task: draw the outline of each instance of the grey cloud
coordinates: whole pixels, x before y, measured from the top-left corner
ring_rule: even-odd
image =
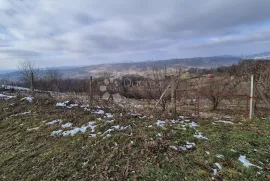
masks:
[[[87,64],[96,63],[95,58],[100,61],[107,62],[114,60],[141,60],[148,59],[155,54],[157,59],[190,56],[210,55],[223,50],[231,50],[228,46],[236,47],[240,45],[239,52],[250,51],[251,47],[242,45],[255,42],[264,50],[265,42],[269,41],[270,13],[269,9],[270,5],[270,0],[217,0],[194,1],[180,0],[132,0],[128,1],[124,0],[105,1],[95,0],[60,0],[54,1],[42,0],[0,1],[0,35],[4,34],[9,38],[4,40],[0,38],[0,53],[7,47],[11,50],[4,53],[10,57],[15,56],[24,59],[30,56],[34,57],[44,64],[54,60],[63,63],[72,64],[74,59],[80,59],[81,64]],[[261,24],[265,24],[266,29],[262,30]]]

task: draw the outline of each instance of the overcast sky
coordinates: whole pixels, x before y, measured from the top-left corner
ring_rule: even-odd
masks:
[[[0,70],[16,68],[19,60],[33,60],[41,67],[80,65],[85,65],[114,62],[124,62],[201,56],[222,55],[229,54],[234,55],[249,54],[270,51],[270,0],[105,0],[0,0]]]

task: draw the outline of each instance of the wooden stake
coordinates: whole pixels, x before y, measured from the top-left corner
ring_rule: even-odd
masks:
[[[33,72],[31,72],[30,83],[31,94],[33,95],[34,91],[34,76]]]
[[[176,106],[175,103],[176,105],[175,98],[176,83],[176,81],[175,76],[171,76],[171,107],[172,117],[174,118],[176,116],[175,107]]]
[[[253,107],[254,109],[253,105],[254,95],[254,75],[251,75],[251,80],[250,95],[250,106],[249,119],[252,119],[253,117],[254,111]]]
[[[89,106],[92,107],[93,101],[92,87],[92,76],[90,76],[89,85]]]

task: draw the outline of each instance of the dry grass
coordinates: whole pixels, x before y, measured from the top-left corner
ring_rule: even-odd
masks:
[[[1,117],[0,126],[0,180],[129,180],[209,180],[213,177],[217,180],[267,180],[270,164],[269,142],[270,128],[270,121],[256,120],[232,124],[214,123],[208,120],[198,120],[200,126],[196,129],[205,135],[210,141],[201,140],[194,137],[196,130],[192,128],[182,129],[181,124],[166,123],[165,127],[160,127],[156,125],[157,118],[153,118],[131,115],[129,111],[114,105],[109,105],[102,110],[113,113],[114,117],[110,118],[90,113],[82,108],[76,107],[71,109],[65,108],[56,108],[54,101],[43,102],[35,99],[34,103],[21,102],[19,98],[0,102]],[[45,124],[56,119],[62,119],[63,123],[72,122],[74,127],[80,127],[91,121],[95,121],[97,138],[88,138],[91,133],[90,128],[84,133],[79,133],[74,136],[58,136],[54,137],[50,136],[52,131],[59,130],[61,125],[57,124],[49,126]],[[114,125],[126,126],[130,124],[130,129],[111,132],[112,136],[108,138],[98,132],[103,133]],[[186,141],[193,142],[197,145],[188,151],[176,151],[169,148],[169,146],[182,146]],[[245,154],[249,161],[263,168],[262,170],[255,167],[246,168],[237,160],[239,156]],[[221,164],[222,168],[217,175],[213,175],[216,161]],[[32,113],[21,116],[11,117],[11,115],[28,111]],[[110,124],[105,124],[105,120],[116,120]],[[215,154],[223,154],[224,158],[217,158]],[[15,106],[9,105],[16,102]],[[147,128],[150,124],[153,128]],[[204,151],[210,151],[209,155]],[[231,149],[237,151],[232,153]]]

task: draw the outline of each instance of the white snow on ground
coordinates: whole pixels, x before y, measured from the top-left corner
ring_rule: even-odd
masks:
[[[60,119],[56,120],[54,120],[50,122],[47,123],[47,125],[52,125],[57,123],[61,123],[63,121]]]
[[[60,127],[64,128],[67,128],[72,127],[72,123],[65,123],[67,124],[64,124]]]
[[[177,150],[179,149],[175,146],[170,146],[169,148],[173,150],[179,151]]]
[[[213,175],[216,175],[217,173],[217,169],[213,169]],[[213,178],[212,177],[212,179],[213,179]]]
[[[104,132],[103,135],[105,135],[107,133],[109,133],[109,134],[114,131],[121,130],[119,131],[125,130],[131,127],[129,126],[123,126],[117,125],[115,126],[111,126],[113,127],[109,129]],[[106,135],[109,136],[108,134]]]
[[[100,110],[96,111],[92,112],[92,113],[100,115],[102,114],[106,114],[105,113],[103,110]]]
[[[76,104],[70,104],[70,101],[63,101],[65,102],[60,102],[56,103],[56,107],[65,107],[70,108],[77,107],[80,105]]]
[[[220,123],[231,124],[235,124],[233,122],[229,121],[219,120],[220,121],[215,121],[216,123]]]
[[[203,136],[201,132],[196,132],[198,133],[195,133],[194,137],[199,138],[197,139],[201,139],[208,140],[208,138],[204,136]]]
[[[39,129],[39,127],[34,127],[36,128],[27,128],[27,131],[35,131]]]
[[[209,151],[205,151],[207,155],[210,155],[210,152]]]
[[[222,167],[219,163],[215,163],[215,165],[219,168],[217,169],[222,169]]]
[[[248,167],[253,166],[258,167],[256,168],[262,169],[262,168],[258,166],[251,163],[247,160],[245,155],[240,155],[239,159],[238,159],[244,166],[248,168]]]
[[[22,101],[26,101],[30,103],[34,102],[33,101],[33,97],[29,96],[30,97],[25,97],[20,100]]]
[[[10,96],[2,94],[0,94],[0,98],[6,100],[7,100],[17,97],[15,96]]]
[[[59,135],[62,134],[64,136],[69,136],[69,135],[73,136],[77,133],[80,132],[85,133],[87,129],[87,128],[91,128],[91,131],[92,133],[95,132],[95,127],[97,126],[94,126],[94,122],[89,122],[87,126],[83,125],[83,126],[79,128],[80,127],[75,127],[74,129],[65,131],[63,133],[63,130],[53,131],[51,134],[51,136]]]
[[[179,116],[179,118],[183,120],[185,117],[183,116]]]
[[[112,128],[114,128],[116,130],[125,130],[129,128],[131,126],[125,126],[115,125],[117,126],[112,126]]]
[[[71,130],[65,131],[61,134],[64,136],[69,136],[69,135],[73,136],[77,133],[80,132],[85,133],[87,129],[87,126],[83,126],[80,128],[77,127]]]
[[[109,124],[114,122],[116,120],[108,120],[104,122],[107,124]]]
[[[214,155],[218,158],[224,158],[224,155],[218,154]]]
[[[186,143],[185,147],[188,149],[190,149],[194,147],[195,145],[195,143],[186,141]]]
[[[53,131],[51,134],[51,136],[55,136],[59,135],[64,131],[62,130],[56,130],[58,131]]]
[[[5,85],[2,85],[2,89],[3,88],[7,90],[11,90],[12,89],[22,91],[30,91],[30,89],[29,88],[25,88],[16,86]]]
[[[107,113],[105,114],[107,118],[112,118],[114,116],[110,113]]]
[[[153,128],[153,125],[150,125],[148,126],[145,127],[152,128]]]
[[[156,125],[162,127],[164,127],[165,121],[159,120],[157,120]]]
[[[26,112],[25,112],[12,115],[9,117],[15,117],[23,115],[30,114],[32,112],[30,111]]]
[[[78,107],[78,104],[70,104],[70,105],[66,107],[68,108]]]
[[[56,103],[56,107],[67,107],[67,105],[68,105],[70,101],[63,101],[65,102],[60,102]],[[78,106],[77,103],[76,105]],[[71,103],[71,105],[72,105],[72,104]]]
[[[192,128],[200,126],[197,124],[198,123],[193,122],[189,123],[189,126]]]
[[[87,137],[91,138],[96,137],[96,134],[91,134]]]
[[[66,104],[64,103],[58,102],[57,104],[56,102],[56,107],[66,107]]]

